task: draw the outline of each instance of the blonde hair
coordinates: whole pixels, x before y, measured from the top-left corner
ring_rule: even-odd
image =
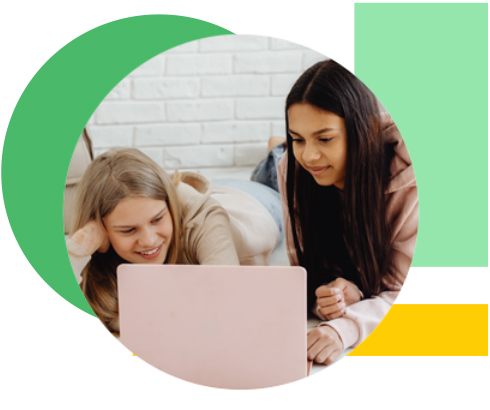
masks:
[[[92,220],[100,221],[111,213],[120,201],[132,197],[148,197],[166,202],[171,214],[173,225],[173,235],[165,263],[172,264],[186,264],[197,263],[188,253],[184,241],[183,210],[179,202],[176,191],[180,176],[177,171],[173,181],[165,171],[139,150],[130,148],[113,149],[97,157],[90,165],[84,174],[79,184],[75,200],[75,207],[70,232],[70,236]],[[111,332],[117,334],[115,327],[118,317],[117,284],[116,268],[125,261],[113,250],[112,245],[107,253],[95,252],[82,274],[81,288],[87,300],[98,317]]]

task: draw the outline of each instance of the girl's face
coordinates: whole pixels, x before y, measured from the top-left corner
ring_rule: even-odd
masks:
[[[346,162],[347,158],[347,136],[344,119],[336,114],[318,108],[307,103],[292,104],[288,110],[289,132],[293,140],[293,153],[295,158],[305,170],[311,174],[319,185],[324,186],[334,185],[340,189],[344,188]]]
[[[163,264],[166,259],[168,251],[172,241],[173,229],[172,217],[165,201],[144,197],[132,197],[119,202],[112,212],[103,219],[111,244],[118,255],[130,263]]]

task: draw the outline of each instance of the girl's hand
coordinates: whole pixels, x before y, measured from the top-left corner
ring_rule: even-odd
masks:
[[[333,363],[339,357],[343,350],[343,344],[337,332],[331,326],[320,326],[309,330],[307,338],[307,355],[308,359],[326,365]]]
[[[99,221],[91,220],[82,228],[75,232],[75,234],[70,238],[87,252],[87,253],[91,255],[97,251],[103,253],[107,252],[110,246],[109,238],[106,230],[104,226]]]
[[[317,297],[317,303],[319,307],[319,311],[330,320],[341,317],[344,313],[346,307],[358,302],[362,299],[362,294],[357,286],[353,283],[342,278],[339,278],[326,285],[323,285],[318,288],[315,293]]]

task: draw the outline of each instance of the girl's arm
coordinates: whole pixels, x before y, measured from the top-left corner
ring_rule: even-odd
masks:
[[[69,259],[78,284],[80,284],[82,280],[81,275],[82,271],[91,259],[91,254],[90,254],[78,244],[70,238],[66,238],[66,243]]]
[[[320,326],[329,326],[336,330],[341,339],[344,349],[356,347],[375,329],[387,313],[395,301],[407,275],[414,253],[418,222],[418,199],[416,186],[409,186],[394,193],[388,205],[388,213],[392,215],[391,220],[394,238],[392,245],[395,253],[394,257],[395,263],[395,280],[385,278],[383,282],[388,290],[380,293],[377,297],[362,300],[350,306],[346,307],[344,315],[340,318],[321,323]],[[292,266],[297,266],[298,262],[294,245],[287,203],[286,189],[287,155],[284,155],[278,166],[278,183],[282,200],[288,255]],[[318,313],[318,306],[314,306],[313,312]]]
[[[337,278],[337,279],[327,284],[321,286],[317,288],[315,293],[317,298],[316,303],[312,311],[322,320],[332,320],[343,316],[346,307],[358,302],[364,298],[363,294],[355,284],[343,278]]]
[[[387,290],[372,298],[366,299],[347,307],[343,317],[327,322],[321,323],[320,326],[326,325],[335,329],[340,336],[344,345],[344,349],[357,347],[379,324],[388,312],[396,299],[408,273],[414,252],[418,223],[418,200],[416,187],[412,186],[395,193],[400,198],[392,198],[391,203],[403,204],[392,217],[392,225],[396,235],[392,245],[394,252],[395,271],[394,278],[386,277],[383,281]]]
[[[81,281],[81,273],[90,260],[93,253],[98,250],[100,252],[105,252],[109,249],[110,243],[106,232],[103,226],[99,223],[95,221],[91,221],[82,228],[75,232],[72,237],[66,240],[66,244],[70,261],[77,280],[80,285]]]

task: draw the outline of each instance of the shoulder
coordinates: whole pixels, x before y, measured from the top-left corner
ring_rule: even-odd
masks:
[[[406,239],[405,237],[416,237],[418,222],[418,195],[414,169],[405,143],[397,127],[389,114],[385,113],[382,117],[382,122],[383,138],[387,144],[392,144],[394,151],[394,155],[390,167],[391,178],[386,193],[387,208],[386,206],[387,218],[392,227],[392,231],[393,239],[402,235]]]

